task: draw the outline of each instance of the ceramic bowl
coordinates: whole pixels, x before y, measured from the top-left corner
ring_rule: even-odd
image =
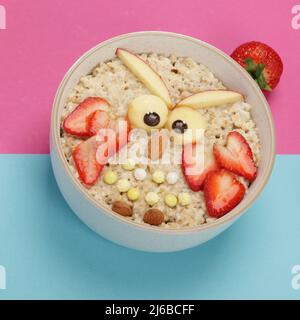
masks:
[[[51,157],[54,173],[59,187],[68,204],[82,221],[98,234],[118,244],[135,249],[156,252],[168,252],[181,250],[201,244],[216,236],[229,227],[252,205],[264,188],[271,173],[274,161],[275,148],[274,127],[269,107],[264,96],[258,86],[244,69],[227,55],[218,49],[204,42],[188,36],[168,32],[146,31],[121,35],[101,43],[84,54],[70,69],[65,76],[58,89],[53,106],[51,122]],[[243,93],[247,102],[253,106],[252,115],[258,127],[261,141],[261,158],[257,178],[250,187],[243,201],[228,214],[211,223],[192,228],[185,228],[173,230],[155,227],[130,221],[103,207],[92,197],[72,174],[65,159],[60,141],[60,116],[66,100],[71,90],[79,80],[81,76],[88,74],[98,63],[115,57],[115,51],[117,47],[126,48],[138,53],[147,52],[153,52],[167,54],[175,54],[179,56],[188,56],[196,61],[205,65],[230,89]]]

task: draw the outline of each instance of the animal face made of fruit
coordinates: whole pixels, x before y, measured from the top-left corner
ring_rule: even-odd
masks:
[[[196,192],[203,191],[209,215],[218,218],[232,210],[242,199],[245,193],[245,186],[238,180],[237,176],[241,176],[250,181],[255,179],[257,171],[251,149],[245,139],[240,133],[233,131],[228,134],[226,146],[215,144],[210,154],[206,153],[203,161],[197,161],[193,155],[201,143],[197,138],[197,130],[205,131],[208,125],[197,109],[235,103],[244,100],[243,96],[239,93],[227,90],[219,90],[203,91],[192,95],[173,105],[167,86],[156,71],[137,55],[124,49],[118,48],[115,53],[123,63],[147,88],[151,94],[139,96],[129,103],[127,118],[111,119],[108,112],[110,106],[107,101],[99,97],[89,97],[77,106],[74,111],[64,119],[63,128],[65,132],[84,140],[74,148],[72,155],[80,180],[88,188],[96,183],[107,160],[125,146],[131,129],[135,128],[145,130],[148,134],[154,129],[167,129],[171,133],[175,143],[182,146],[182,171],[187,184],[192,191]],[[102,134],[100,130],[105,130],[107,134]],[[119,127],[121,121],[123,125]]]

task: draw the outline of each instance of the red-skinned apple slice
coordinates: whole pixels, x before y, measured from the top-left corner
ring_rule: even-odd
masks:
[[[151,93],[158,96],[164,100],[168,107],[171,107],[172,104],[168,89],[162,79],[157,73],[150,65],[135,54],[127,50],[120,48],[116,49],[116,55],[135,76],[146,86]]]
[[[201,108],[205,108],[223,105],[228,104],[232,104],[244,100],[243,95],[237,92],[226,90],[208,90],[210,91],[205,91],[194,94],[180,101],[175,107],[190,107],[196,109]]]

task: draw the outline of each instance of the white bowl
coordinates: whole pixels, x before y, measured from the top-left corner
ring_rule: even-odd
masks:
[[[275,149],[274,127],[269,107],[263,94],[256,84],[244,69],[228,56],[221,51],[208,44],[190,37],[174,33],[146,31],[122,35],[103,42],[87,52],[72,66],[65,76],[58,89],[53,106],[51,122],[51,157],[54,173],[59,187],[67,202],[80,219],[93,230],[105,238],[124,246],[140,250],[156,252],[168,252],[181,250],[201,244],[221,233],[240,217],[255,200],[263,189],[271,173],[274,161]],[[257,178],[250,187],[243,201],[228,214],[212,223],[202,225],[198,227],[172,230],[144,225],[128,220],[110,210],[105,209],[90,196],[72,174],[68,166],[59,140],[60,132],[60,117],[63,107],[71,89],[75,86],[81,76],[88,74],[98,63],[115,57],[115,51],[117,47],[127,48],[135,52],[152,52],[188,56],[196,61],[205,65],[230,89],[243,93],[247,100],[253,107],[252,114],[259,130],[261,142],[261,159]]]

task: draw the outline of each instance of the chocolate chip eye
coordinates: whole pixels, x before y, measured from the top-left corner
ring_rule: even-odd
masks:
[[[168,119],[169,111],[168,107],[162,99],[157,96],[153,95],[142,95],[137,97],[132,101],[128,104],[128,117],[130,124],[132,128],[137,128],[146,130],[149,134],[153,129],[159,129],[163,127]]]
[[[185,122],[181,120],[177,120],[172,123],[172,128],[175,132],[183,134],[188,128],[187,122],[186,124]]]
[[[193,109],[189,107],[177,107],[169,113],[168,118],[166,125],[166,128],[170,130],[171,134],[174,139],[175,143],[181,144],[185,144],[193,142],[200,141],[203,136],[205,130],[207,126],[206,121],[198,111]]]
[[[149,126],[153,127],[158,125],[160,122],[160,116],[155,112],[149,112],[144,115],[144,123]]]

